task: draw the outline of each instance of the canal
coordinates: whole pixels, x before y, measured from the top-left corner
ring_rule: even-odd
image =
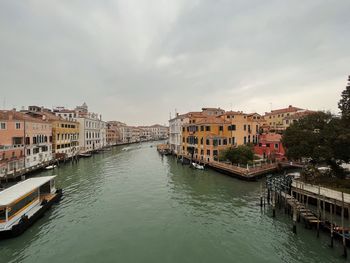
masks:
[[[0,262],[30,262],[34,263],[47,262],[85,262],[221,262],[345,262],[341,256],[342,248],[338,240],[334,249],[328,248],[329,238],[325,233],[317,240],[315,231],[305,229],[299,224],[297,236],[291,233],[291,219],[284,215],[282,211],[278,211],[276,220],[271,217],[272,212],[267,208],[261,212],[259,205],[260,182],[245,182],[208,170],[202,171],[194,170],[180,164],[172,157],[160,157],[150,142],[139,145],[123,146],[114,147],[112,151],[97,155],[87,159],[81,159],[78,164],[61,165],[58,170],[41,172],[40,176],[57,174],[57,186],[64,189],[64,198],[20,237],[13,239],[0,241]]]

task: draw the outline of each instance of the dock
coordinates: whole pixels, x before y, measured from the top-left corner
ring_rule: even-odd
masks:
[[[345,217],[350,220],[350,194],[345,193],[327,188],[302,182],[287,176],[268,176],[266,183],[266,190],[261,190],[260,201],[260,206],[264,207],[266,198],[268,204],[272,206],[272,216],[276,218],[276,208],[284,208],[284,212],[292,217],[293,227],[292,226],[293,233],[297,234],[297,222],[301,222],[309,229],[316,229],[318,238],[321,230],[330,234],[330,247],[333,247],[334,238],[340,240],[343,246],[343,256],[347,258],[347,246],[350,246],[350,231],[349,226],[345,226]],[[341,219],[341,224],[337,224],[335,219],[339,215]]]
[[[210,161],[200,160],[187,155],[179,155],[178,158],[184,160],[189,163],[194,162],[199,163],[205,166],[217,171],[231,176],[240,179],[250,181],[254,181],[258,179],[267,174],[275,172],[279,169],[278,163],[267,163],[259,165],[255,165],[251,166],[247,165],[241,166],[243,165],[233,165],[228,163],[216,161]]]

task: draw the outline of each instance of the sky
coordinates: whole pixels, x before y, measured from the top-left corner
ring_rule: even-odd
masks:
[[[347,83],[347,77],[350,73],[350,0],[292,0],[288,1],[272,0],[268,1],[254,0],[107,0],[103,1],[81,0],[30,0],[24,1],[0,0],[0,108],[19,108],[23,106],[34,105],[49,107],[60,106],[71,108],[86,102],[90,111],[102,114],[104,120],[119,120],[132,125],[167,124],[168,118],[178,112],[198,111],[203,107],[218,107],[228,110],[238,110],[261,113],[290,105],[315,110],[329,110],[337,114],[337,103]]]

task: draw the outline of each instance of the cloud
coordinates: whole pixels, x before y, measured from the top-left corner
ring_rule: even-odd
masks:
[[[107,119],[117,119],[133,124],[166,123],[170,111],[180,111],[197,110],[204,106],[233,107],[238,110],[265,112],[270,109],[270,103],[275,107],[284,107],[290,104],[311,109],[330,109],[337,112],[337,101],[345,85],[350,57],[348,50],[350,21],[347,11],[350,7],[350,1],[340,0],[335,4],[325,0],[303,1],[256,1],[163,0],[141,1],[132,0],[106,1],[53,1],[34,0],[30,1],[1,1],[0,6],[0,103],[6,97],[7,107],[35,104],[47,106],[62,105],[72,107],[86,101],[92,111],[99,112]]]

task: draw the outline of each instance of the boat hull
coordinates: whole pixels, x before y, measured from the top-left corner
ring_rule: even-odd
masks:
[[[62,189],[57,189],[56,193],[55,197],[54,197],[40,208],[34,215],[29,218],[22,220],[17,224],[12,227],[13,228],[8,230],[2,231],[0,231],[0,239],[14,238],[20,235],[40,218],[44,216],[45,212],[55,203],[56,203],[61,199],[62,195]]]

